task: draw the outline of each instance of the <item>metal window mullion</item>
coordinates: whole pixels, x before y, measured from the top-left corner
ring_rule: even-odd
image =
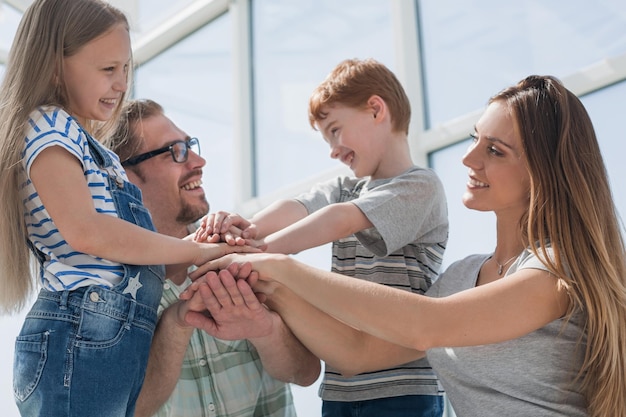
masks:
[[[133,41],[133,58],[135,65],[139,66],[145,63],[207,24],[228,11],[229,0],[196,0],[152,29],[144,33]]]
[[[233,24],[233,49],[234,115],[234,146],[233,161],[235,210],[243,214],[242,206],[247,201],[253,198],[255,193],[255,179],[254,124],[252,68],[251,4],[250,0],[231,0],[230,5],[230,11]]]
[[[425,130],[425,100],[423,86],[423,74],[420,56],[421,56],[417,9],[416,1],[395,1],[390,1],[392,18],[392,23],[395,51],[396,68],[394,72],[404,87],[411,104],[411,118],[409,132],[409,141],[412,157],[415,163],[422,166],[427,166],[427,154],[422,147],[420,139]]]

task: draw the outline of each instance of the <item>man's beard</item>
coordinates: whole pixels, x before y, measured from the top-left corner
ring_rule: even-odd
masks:
[[[178,223],[188,225],[193,223],[199,220],[209,212],[210,205],[205,199],[204,202],[193,205],[189,204],[184,204],[179,213],[176,219]]]

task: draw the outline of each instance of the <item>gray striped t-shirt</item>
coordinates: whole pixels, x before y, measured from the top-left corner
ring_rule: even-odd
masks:
[[[442,184],[433,170],[418,167],[414,167],[393,178],[373,180],[341,177],[319,184],[310,191],[297,197],[310,213],[330,204],[349,201],[356,205],[374,226],[333,243],[332,270],[345,275],[386,285],[423,295],[437,277],[447,241],[448,227],[446,200]],[[389,369],[348,377],[341,376],[338,371],[327,365],[320,391],[321,399],[331,401],[359,401],[407,395],[442,395],[442,390],[427,360],[422,359]]]

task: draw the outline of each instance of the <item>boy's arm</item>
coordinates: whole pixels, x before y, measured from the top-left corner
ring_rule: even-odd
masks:
[[[194,240],[200,242],[209,241],[210,238],[220,235],[222,239],[230,244],[234,244],[238,243],[239,238],[256,240],[262,239],[268,235],[289,225],[307,216],[308,212],[304,206],[296,200],[290,199],[285,199],[276,202],[255,214],[253,218],[249,219],[243,218],[239,214],[223,211],[219,211],[208,215],[202,220],[200,228],[194,233]]]
[[[249,237],[259,239],[263,239],[271,234],[291,225],[307,217],[308,212],[305,206],[297,200],[291,199],[284,199],[273,203],[264,209],[255,214],[250,220],[252,226],[246,231],[249,232],[253,229],[256,236],[247,236],[244,229],[244,237]]]
[[[356,205],[351,202],[343,202],[329,205],[266,237],[264,242],[268,245],[266,251],[270,252],[290,254],[297,253],[303,250],[319,246],[351,235],[355,233],[373,227],[372,223]]]

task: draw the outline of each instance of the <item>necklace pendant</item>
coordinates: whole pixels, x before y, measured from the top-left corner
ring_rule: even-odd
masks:
[[[503,267],[503,265],[498,264],[498,272],[497,270],[498,275],[502,275]]]

